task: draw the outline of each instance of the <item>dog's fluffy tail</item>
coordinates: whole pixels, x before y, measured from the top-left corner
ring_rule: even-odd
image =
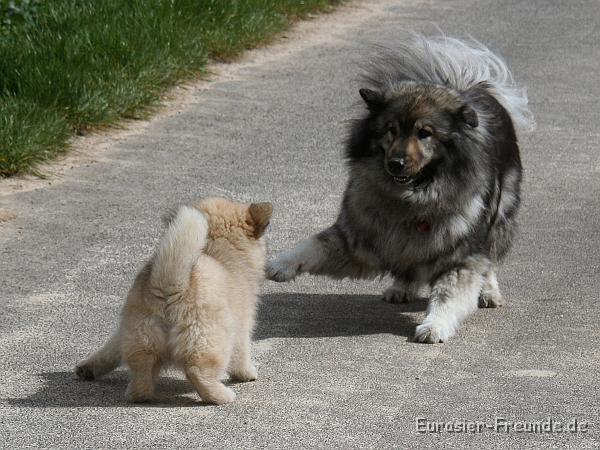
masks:
[[[189,286],[192,269],[206,245],[208,233],[208,223],[206,217],[195,208],[182,206],[171,219],[167,229],[158,246],[153,263],[150,275],[150,285],[154,294],[166,300],[183,293]]]
[[[373,87],[384,92],[392,91],[401,83],[406,81],[425,82],[449,87],[463,93],[481,83],[485,83],[491,87],[490,92],[506,109],[512,117],[515,127],[523,131],[531,131],[536,127],[533,115],[528,106],[528,99],[525,89],[518,87],[505,61],[482,44],[473,40],[468,41],[444,36],[430,37],[414,34],[411,38],[391,49],[381,47],[365,69],[365,81]]]

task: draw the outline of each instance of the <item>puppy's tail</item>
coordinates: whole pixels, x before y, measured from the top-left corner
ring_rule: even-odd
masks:
[[[489,91],[509,112],[516,127],[523,131],[531,131],[536,127],[533,115],[528,106],[528,99],[525,89],[516,85],[512,74],[504,60],[484,45],[474,40],[463,40],[446,36],[428,37],[413,33],[412,38],[407,39],[390,49],[381,47],[365,69],[364,81],[380,91],[392,91],[401,83],[407,81],[424,82],[445,86],[460,92],[465,92],[474,87],[483,83],[490,87]]]
[[[172,218],[165,233],[160,242],[154,258],[150,275],[150,284],[152,292],[159,297],[168,300],[185,292],[189,286],[192,269],[206,245],[208,233],[208,223],[206,217],[195,208],[183,206],[175,214]]]

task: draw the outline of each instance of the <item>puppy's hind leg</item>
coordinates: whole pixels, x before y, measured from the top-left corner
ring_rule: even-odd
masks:
[[[478,297],[483,283],[483,278],[479,272],[470,268],[458,268],[449,271],[440,276],[433,285],[426,317],[422,324],[416,327],[415,341],[419,342],[432,343],[444,342],[454,335],[461,322],[477,308]]]
[[[479,308],[496,308],[503,305],[504,301],[499,289],[498,283],[495,271],[492,269],[484,275],[484,280],[479,297]]]
[[[131,379],[127,389],[127,398],[133,402],[146,402],[153,399],[155,385],[166,351],[166,336],[160,324],[144,318],[138,318],[137,322],[130,325],[134,332],[124,333],[121,348],[123,355],[123,362],[130,368]]]
[[[186,362],[184,367],[185,373],[188,379],[193,385],[200,396],[205,402],[219,405],[233,402],[236,396],[233,390],[225,386],[220,380],[221,375],[224,373],[226,366],[225,358],[221,355],[213,354],[202,354]]]
[[[121,362],[120,341],[120,333],[117,331],[102,348],[90,356],[85,360],[80,362],[75,368],[75,373],[80,379],[88,381],[96,379],[110,372],[119,366]]]
[[[131,379],[126,394],[129,400],[133,402],[147,402],[153,399],[156,379],[160,370],[161,364],[157,354],[149,350],[141,350],[127,356],[126,362],[130,369],[131,373]]]
[[[281,253],[267,264],[267,277],[271,280],[281,282],[290,281],[300,274],[305,273],[326,275],[336,278],[360,278],[366,276],[368,269],[351,255],[344,235],[338,226],[334,224],[329,228],[305,240],[292,249]]]

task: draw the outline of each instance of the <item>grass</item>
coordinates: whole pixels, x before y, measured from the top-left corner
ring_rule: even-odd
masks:
[[[71,137],[75,134],[114,125],[124,118],[144,118],[159,101],[161,93],[174,84],[201,74],[211,59],[230,59],[245,49],[260,45],[295,20],[315,11],[324,11],[342,0],[55,0],[49,1],[27,0],[0,0],[0,176],[35,171],[36,165],[66,150]]]

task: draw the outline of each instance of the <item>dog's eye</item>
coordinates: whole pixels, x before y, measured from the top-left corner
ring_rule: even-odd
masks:
[[[417,133],[417,137],[422,140],[432,136],[432,131],[426,128],[420,128]]]

